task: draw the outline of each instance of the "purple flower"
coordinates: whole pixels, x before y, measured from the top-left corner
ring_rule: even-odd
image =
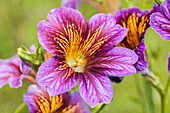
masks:
[[[63,7],[51,10],[47,17],[47,21],[42,20],[38,24],[38,38],[41,45],[50,53],[54,55],[43,63],[38,70],[36,79],[38,84],[42,86],[46,86],[48,93],[52,96],[58,95],[66,92],[75,87],[79,80],[79,89],[81,97],[85,100],[90,107],[95,107],[98,103],[102,102],[108,104],[112,100],[113,94],[113,88],[112,84],[107,75],[117,76],[121,77],[127,75],[136,73],[136,69],[132,66],[137,60],[137,56],[134,51],[123,47],[112,47],[116,44],[123,40],[127,32],[127,29],[117,25],[115,20],[111,14],[99,14],[95,15],[87,22],[80,12],[76,10],[69,8]]]
[[[35,72],[33,65],[25,61],[21,60],[18,56],[15,56],[9,59],[3,60],[0,59],[0,88],[6,84],[9,83],[9,84],[12,89],[13,87],[17,88],[21,86],[22,86],[22,80],[24,80],[28,82],[35,83],[36,83],[35,78],[36,74],[36,70]],[[33,54],[35,51],[36,50],[34,44],[33,46],[31,46],[30,50]]]
[[[80,5],[80,0],[62,0],[62,6],[65,7],[69,8],[78,9],[79,3]]]
[[[23,95],[23,101],[27,104],[29,108],[29,112],[32,113],[90,113],[90,112],[87,108],[83,102],[83,101],[79,95],[76,91],[70,94],[66,93],[54,96],[50,96],[47,92],[46,88],[35,85],[30,85],[28,89],[28,93]]]
[[[28,82],[33,84],[37,84],[36,79],[36,73],[37,75],[35,68],[34,70],[34,66],[30,63],[27,62],[23,60],[21,60],[20,68],[22,73],[24,74],[21,75],[21,79]]]
[[[151,16],[150,23],[151,27],[162,37],[162,39],[166,40],[170,40],[170,2],[169,0],[165,0],[165,1],[161,3],[160,8],[160,12],[153,13]]]
[[[169,51],[168,58],[168,70],[170,74],[170,53]]]
[[[125,28],[127,28],[129,29],[127,34],[125,38],[119,43],[115,46],[125,47],[135,51],[138,56],[138,60],[134,65],[138,71],[144,72],[146,70],[147,66],[147,62],[145,61],[144,50],[145,52],[144,36],[145,32],[149,27],[149,22],[150,16],[155,10],[156,12],[156,7],[149,11],[142,11],[135,7],[127,9],[122,9],[117,12],[114,16],[116,20],[116,23],[119,24]]]
[[[6,84],[9,83],[10,87],[13,88],[13,87],[17,88],[21,86],[22,86],[21,78],[20,78],[22,74],[21,70],[20,69],[20,65],[21,61],[20,61],[19,57],[15,56],[9,59],[3,60],[0,61],[0,88]]]

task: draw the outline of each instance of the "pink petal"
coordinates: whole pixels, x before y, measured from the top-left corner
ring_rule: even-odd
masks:
[[[100,13],[102,14],[97,14],[90,18],[88,22],[89,29],[89,33],[87,37],[91,37],[96,40],[94,40],[91,48],[94,48],[99,45],[102,46],[99,48],[103,50],[105,49],[109,49],[115,45],[116,44],[122,41],[123,39],[126,35],[128,31],[128,29],[121,27],[123,26],[117,25],[116,26],[116,22],[115,20],[111,14],[104,14]]]
[[[99,73],[95,72],[85,72],[87,73],[79,74],[80,78],[79,85],[80,96],[81,94],[81,96],[89,106],[93,108],[94,107],[98,104],[102,102],[106,104],[109,104],[111,102],[113,95],[113,87],[111,82],[107,76],[105,75],[100,75]]]
[[[38,38],[40,43],[46,50],[52,54],[59,55],[61,54],[61,51],[63,51],[63,47],[65,47],[65,45],[68,45],[70,35],[77,30],[77,31],[81,38],[82,37],[83,37],[86,31],[87,27],[87,22],[80,12],[71,8],[59,7],[61,8],[57,8],[50,11],[47,17],[47,21],[40,21],[37,26],[38,26]],[[59,42],[63,41],[62,42],[62,43]]]
[[[97,70],[101,72],[99,73],[108,74],[106,75],[121,77],[127,75],[136,73],[136,70],[134,66],[132,65],[135,64],[137,62],[138,58],[138,57],[135,52],[129,49],[122,47],[113,47],[110,51],[103,53],[97,54],[95,58],[87,64],[89,67],[92,66],[92,69],[97,71]]]
[[[155,13],[151,15],[150,24],[153,29],[159,34],[160,34],[161,38],[165,40],[170,40],[170,20],[169,20],[162,14],[158,12],[159,13]]]
[[[53,96],[63,93],[67,92],[68,91],[74,87],[77,84],[78,80],[77,76],[73,70],[73,69],[68,66],[67,64],[63,63],[63,61],[58,59],[57,57],[51,57],[42,64],[39,69],[36,77],[37,83],[41,86],[47,86],[47,90],[50,95]]]

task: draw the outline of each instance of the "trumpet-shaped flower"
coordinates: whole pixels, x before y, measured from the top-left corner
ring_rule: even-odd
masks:
[[[47,92],[46,88],[35,85],[32,85],[28,87],[28,93],[23,95],[23,101],[27,104],[29,108],[29,112],[32,113],[90,113],[86,106],[84,105],[83,101],[79,95],[78,92],[74,91],[76,92],[71,93],[71,95],[70,95],[67,93],[62,94],[54,96],[50,96]]]
[[[127,28],[129,29],[127,34],[126,36],[120,43],[116,44],[116,46],[125,47],[134,50],[138,56],[138,60],[134,65],[138,71],[144,72],[147,67],[147,61],[146,63],[145,59],[144,50],[145,52],[144,35],[145,31],[149,28],[149,23],[150,15],[155,11],[157,7],[155,6],[156,7],[149,11],[142,11],[135,7],[127,9],[122,9],[117,12],[114,16],[116,20],[117,24],[119,24],[125,28]]]
[[[10,87],[13,88],[13,87],[17,88],[21,86],[22,86],[21,78],[20,78],[22,74],[21,69],[20,71],[20,66],[21,62],[19,58],[20,57],[15,56],[9,59],[4,60],[0,60],[0,88],[6,84],[9,83]]]
[[[43,20],[38,23],[38,38],[41,45],[50,53],[54,55],[43,63],[40,67],[37,73],[36,79],[38,84],[42,86],[46,86],[48,93],[52,96],[58,95],[66,92],[76,86],[79,80],[79,91],[81,96],[87,103],[91,107],[95,107],[98,103],[102,102],[108,104],[112,99],[113,95],[113,91],[112,84],[107,75],[117,76],[121,77],[127,75],[136,73],[136,70],[133,65],[137,60],[137,56],[134,51],[123,47],[112,47],[116,44],[123,40],[127,33],[127,29],[117,25],[115,20],[111,14],[99,14],[95,15],[87,22],[80,12],[76,10],[69,8],[62,7],[51,10],[47,17],[47,21]]]
[[[22,80],[26,80],[27,82],[36,83],[35,78],[36,73],[33,66],[29,63],[22,60],[17,56],[13,56],[12,58],[3,60],[0,59],[0,88],[6,84],[7,83],[9,83],[9,85],[12,89],[13,87],[17,88],[21,86],[22,86]],[[34,44],[32,47],[31,45],[30,52],[35,53],[36,50]]]
[[[151,16],[151,19],[150,24],[153,29],[159,34],[160,34],[161,38],[165,40],[170,40],[170,2],[169,0],[165,0],[165,1],[161,3],[160,8],[160,12],[153,13]]]

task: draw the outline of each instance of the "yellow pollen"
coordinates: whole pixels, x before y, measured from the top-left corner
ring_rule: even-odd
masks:
[[[73,67],[77,67],[81,65],[83,62],[83,60],[82,59],[78,59],[73,65]]]

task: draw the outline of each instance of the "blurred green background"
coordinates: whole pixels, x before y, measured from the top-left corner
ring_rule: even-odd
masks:
[[[0,0],[0,59],[8,58],[16,54],[16,50],[20,45],[24,45],[28,48],[33,44],[38,42],[37,37],[37,28],[36,24],[41,20],[45,20],[48,13],[51,9],[56,8],[61,6],[61,0]],[[113,83],[114,87],[114,94],[113,101],[104,108],[100,113],[160,113],[160,97],[152,86],[139,74],[131,75],[124,77],[124,80],[119,84]],[[153,71],[158,75],[160,79],[162,84],[165,85],[167,81],[169,74],[167,68],[168,53],[170,50],[170,41],[166,41],[162,40],[158,34],[150,28],[149,28],[145,35],[146,48],[149,56],[149,63]],[[0,89],[0,113],[13,113],[18,106],[22,103],[23,96],[27,91],[28,83],[23,82],[23,86],[17,89],[11,88],[7,85],[6,85]],[[152,8],[154,4],[154,0],[121,0],[119,5],[123,8],[127,8],[131,6],[136,6],[144,10]],[[87,20],[94,14],[98,13],[97,9],[91,5],[87,3],[82,3],[79,8],[79,9]],[[26,105],[22,111],[22,113],[28,113],[28,109]],[[168,107],[170,104],[170,98],[167,105]],[[166,109],[170,112],[170,108]]]

